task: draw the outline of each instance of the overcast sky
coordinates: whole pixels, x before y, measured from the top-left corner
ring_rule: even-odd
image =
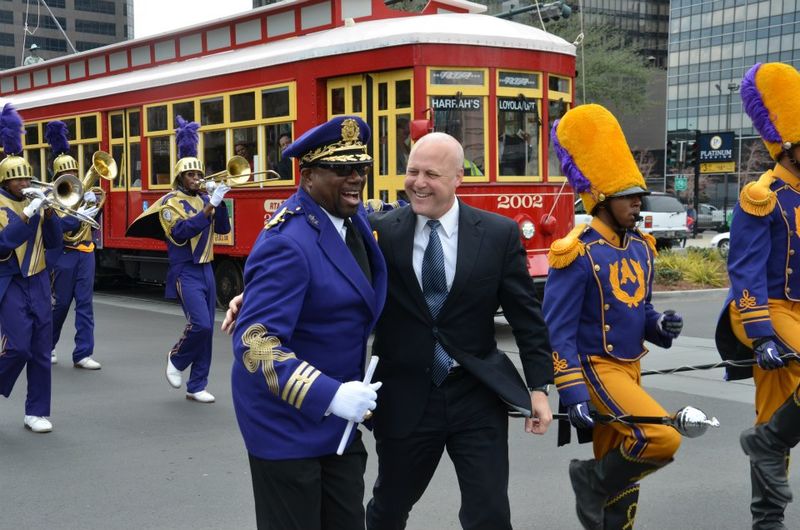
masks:
[[[135,38],[148,36],[243,12],[252,9],[252,0],[134,0],[134,28]]]

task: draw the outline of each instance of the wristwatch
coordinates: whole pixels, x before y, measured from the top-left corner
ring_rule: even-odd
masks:
[[[531,392],[535,391],[539,391],[544,393],[545,395],[549,396],[549,393],[551,385],[549,384],[544,384],[544,385],[533,387],[528,387]]]

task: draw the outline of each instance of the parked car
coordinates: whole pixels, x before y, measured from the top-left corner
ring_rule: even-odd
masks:
[[[711,240],[711,244],[712,248],[717,248],[719,253],[723,258],[727,258],[729,252],[730,236],[730,232],[725,232],[717,235]]]
[[[642,197],[642,208],[640,213],[642,220],[638,226],[643,232],[649,233],[656,238],[657,248],[664,249],[670,248],[675,244],[687,239],[687,218],[685,208],[676,197],[669,194],[658,192],[653,193]],[[591,217],[583,206],[581,199],[576,199],[575,204],[575,224],[586,223],[590,222]]]
[[[697,224],[697,231],[701,232],[705,230],[711,230],[720,231],[726,224],[725,216],[723,211],[710,204],[704,203],[700,203],[695,221]]]

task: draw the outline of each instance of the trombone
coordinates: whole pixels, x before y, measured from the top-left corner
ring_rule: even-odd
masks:
[[[83,186],[80,180],[74,175],[67,173],[60,176],[52,183],[48,183],[36,180],[31,180],[31,184],[37,187],[44,188],[46,196],[45,201],[48,206],[63,215],[68,215],[88,224],[94,228],[99,230],[100,226],[95,219],[82,213],[74,209],[79,206],[83,199]],[[23,190],[23,195],[29,199],[37,197],[28,191]]]
[[[281,178],[280,174],[275,171],[270,169],[253,173],[247,160],[243,156],[235,155],[229,159],[226,165],[226,169],[214,173],[203,178],[205,182],[212,181],[216,183],[222,183],[232,188],[244,185],[249,183],[251,175],[266,174],[270,176],[265,180],[276,180]]]

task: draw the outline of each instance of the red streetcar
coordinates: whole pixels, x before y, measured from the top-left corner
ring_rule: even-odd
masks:
[[[14,103],[26,121],[25,156],[43,181],[50,181],[51,156],[42,134],[46,123],[57,118],[69,124],[71,148],[83,174],[89,169],[94,151],[109,151],[120,171],[116,181],[101,183],[109,194],[102,219],[102,240],[97,252],[98,273],[120,271],[137,280],[163,282],[167,263],[164,244],[154,240],[124,237],[127,226],[168,189],[176,157],[174,130],[176,115],[201,123],[199,151],[209,173],[223,171],[232,155],[245,156],[254,172],[251,184],[235,188],[226,198],[232,217],[232,233],[216,239],[215,271],[221,304],[242,290],[242,266],[263,223],[297,186],[298,170],[281,151],[298,134],[338,114],[360,115],[372,127],[371,153],[376,163],[367,183],[367,197],[391,201],[402,195],[406,160],[413,139],[430,130],[444,131],[458,138],[465,147],[465,178],[458,195],[472,205],[510,217],[519,223],[532,277],[542,281],[547,273],[546,252],[553,239],[564,236],[572,226],[573,200],[549,143],[550,125],[572,105],[575,64],[575,46],[542,30],[483,14],[485,6],[462,0],[431,0],[421,13],[394,11],[379,0],[288,0],[239,15],[151,37],[133,40],[0,73],[0,99]],[[267,169],[280,173],[280,180],[267,177]]]

